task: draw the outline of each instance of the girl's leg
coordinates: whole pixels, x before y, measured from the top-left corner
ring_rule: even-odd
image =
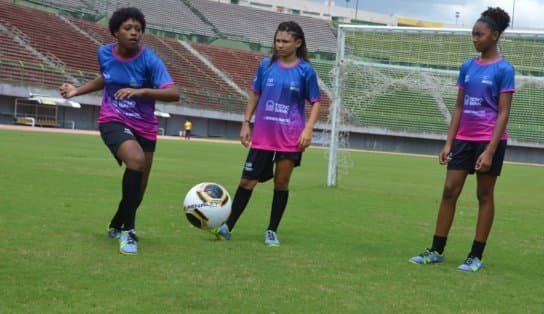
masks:
[[[276,162],[276,166],[274,180],[274,191],[272,203],[271,214],[267,230],[270,230],[276,232],[279,225],[287,204],[289,191],[288,190],[290,178],[294,167],[294,163],[293,160],[287,159],[281,159]]]
[[[139,143],[135,140],[127,140],[121,144],[117,152],[117,157],[125,163],[126,169],[123,176],[122,191],[122,198],[119,207],[118,213],[120,216],[123,223],[123,230],[132,230],[135,226],[135,217],[136,211],[142,199],[142,188],[144,176],[146,184],[150,168],[147,168],[148,162],[146,161],[146,157]],[[151,161],[153,156],[151,152]]]
[[[453,222],[458,198],[463,188],[468,172],[464,170],[448,170],[446,177],[440,205],[437,217],[434,237],[433,240],[432,250],[442,254],[443,251],[446,244],[447,237]]]
[[[479,204],[478,220],[477,221],[474,241],[472,247],[469,257],[477,257],[482,260],[484,248],[492,227],[494,219],[495,208],[494,203],[494,190],[497,176],[482,174],[477,174],[477,196]]]
[[[258,182],[257,180],[251,180],[242,178],[240,182],[239,186],[235,194],[231,208],[231,213],[226,223],[230,231],[232,231],[237,221],[242,214],[246,207],[251,197],[252,192],[254,188]]]

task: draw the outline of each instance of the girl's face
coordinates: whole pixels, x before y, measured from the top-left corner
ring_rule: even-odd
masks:
[[[499,32],[491,29],[487,23],[479,21],[474,24],[472,32],[472,40],[474,46],[477,51],[482,53],[487,51],[491,48],[496,47],[497,39],[498,41]]]
[[[282,31],[276,32],[275,41],[275,48],[276,52],[280,59],[284,59],[291,58],[296,55],[296,51],[302,44],[302,39],[296,39],[288,32]]]
[[[128,50],[134,50],[139,48],[139,44],[143,34],[140,22],[134,19],[129,19],[122,23],[119,29],[115,34],[120,46]]]

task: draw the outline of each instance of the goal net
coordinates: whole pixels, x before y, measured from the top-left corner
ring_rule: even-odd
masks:
[[[327,186],[336,185],[337,174],[343,163],[340,154],[348,148],[347,135],[353,132],[438,139],[445,138],[455,103],[457,92],[456,82],[459,69],[464,60],[477,54],[471,40],[471,29],[440,29],[355,25],[339,25],[338,30],[338,41],[335,66],[332,72],[334,97],[329,116],[330,133]],[[516,88],[508,128],[510,140],[518,145],[544,145],[544,139],[544,39],[544,32],[528,31],[508,31],[503,34],[499,43],[502,54],[516,69]]]

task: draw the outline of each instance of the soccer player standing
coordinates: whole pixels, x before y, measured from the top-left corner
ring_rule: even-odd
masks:
[[[468,59],[462,64],[457,82],[459,90],[446,142],[439,156],[439,164],[447,164],[445,184],[438,213],[432,246],[423,253],[410,259],[414,263],[423,264],[441,263],[444,259],[443,253],[450,228],[453,222],[457,201],[468,174],[476,174],[479,209],[475,235],[472,247],[466,259],[457,269],[474,273],[483,267],[483,253],[492,225],[495,211],[494,200],[494,190],[496,181],[501,172],[507,143],[507,134],[506,130],[515,86],[515,72],[513,66],[500,54],[498,43],[501,35],[510,23],[510,16],[502,9],[489,7],[474,24],[472,31],[472,40],[475,48],[481,54],[477,57]]]
[[[140,44],[146,25],[145,17],[138,8],[121,8],[114,12],[109,21],[109,30],[117,42],[104,45],[98,49],[98,59],[101,75],[79,87],[66,83],[62,84],[59,89],[60,93],[65,99],[95,91],[104,90],[98,121],[101,137],[119,164],[124,163],[126,167],[122,180],[122,197],[117,210],[108,227],[108,235],[112,238],[118,238],[121,254],[137,254],[137,240],[135,229],[136,212],[144,196],[153,160],[157,137],[157,120],[154,114],[155,100],[171,102],[179,100],[179,92],[161,59],[151,50]]]
[[[274,178],[274,186],[270,219],[265,235],[264,243],[268,246],[279,246],[280,243],[276,233],[288,201],[289,191],[289,183],[293,169],[300,165],[303,151],[311,144],[314,125],[318,117],[321,97],[316,73],[308,60],[306,42],[302,28],[294,21],[280,23],[274,35],[272,56],[263,59],[258,67],[252,86],[253,92],[248,101],[245,112],[245,119],[242,124],[240,134],[241,143],[246,147],[250,147],[237,191],[234,197],[231,214],[226,223],[214,231],[218,239],[230,239],[232,230],[247,205],[256,184]],[[306,101],[313,105],[308,119],[305,123],[305,105]],[[250,120],[255,113],[255,117],[252,135],[250,128]]]

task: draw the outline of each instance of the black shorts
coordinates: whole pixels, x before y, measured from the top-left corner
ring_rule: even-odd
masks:
[[[149,140],[142,137],[137,134],[130,128],[124,124],[119,122],[108,122],[99,124],[99,130],[103,141],[109,149],[117,161],[120,166],[123,162],[118,158],[116,154],[120,146],[124,141],[129,140],[135,140],[139,143],[142,148],[143,152],[155,152],[156,141]]]
[[[301,164],[302,152],[284,152],[255,149],[250,149],[243,169],[242,178],[253,180],[257,180],[260,182],[264,182],[272,178],[273,178],[273,168],[275,161],[283,159],[289,159],[293,161],[295,168]]]
[[[477,141],[455,140],[449,156],[450,159],[447,168],[449,170],[465,170],[472,174],[475,172],[475,164],[479,156],[485,149],[489,141]],[[489,171],[485,173],[494,176],[499,176],[501,172],[507,145],[507,140],[501,140],[496,150],[492,160],[492,164]]]

